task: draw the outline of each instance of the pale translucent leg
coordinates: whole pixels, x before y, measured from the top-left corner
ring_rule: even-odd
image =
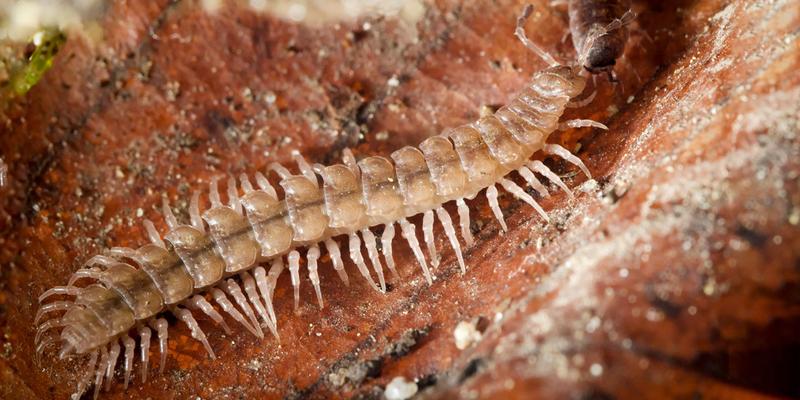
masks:
[[[522,14],[518,17],[515,32],[515,34],[522,43],[530,50],[536,54],[550,66],[553,67],[558,66],[561,64],[553,58],[553,56],[528,39],[523,28],[525,22],[532,12],[533,8],[529,3],[523,10]]]
[[[459,220],[461,231],[462,236],[465,241],[465,244],[468,248],[474,244],[474,239],[470,229],[470,221],[469,210],[462,197],[456,200],[457,206],[457,211],[459,216]]]
[[[277,327],[277,323],[271,296],[271,290],[268,283],[266,275],[266,271],[263,267],[259,266],[254,269],[254,275],[256,282],[258,288],[264,301],[269,315],[272,321],[272,324]]]
[[[173,213],[166,198],[162,199],[162,212],[168,227],[171,230],[177,227],[178,223],[177,219]]]
[[[85,262],[84,266],[88,267],[90,266],[99,265],[103,267],[109,267],[119,263],[119,261],[111,257],[104,255],[95,255]]]
[[[166,358],[168,350],[168,330],[169,326],[165,318],[159,318],[151,321],[149,325],[156,331],[158,339],[159,345],[159,373],[163,373],[166,363]]]
[[[523,166],[516,170],[534,190],[536,190],[539,195],[543,197],[549,196],[549,192],[545,186],[540,182],[529,168],[525,166]]]
[[[278,256],[272,263],[268,275],[267,279],[270,286],[270,298],[274,298],[274,291],[277,285],[278,278],[284,269],[284,263],[282,258]]]
[[[431,264],[435,270],[439,265],[439,257],[437,251],[433,234],[434,214],[432,210],[429,210],[424,213],[423,218],[422,228],[423,232],[423,237],[426,244],[429,255],[431,260]]]
[[[344,265],[341,256],[341,252],[338,243],[333,240],[329,238],[324,241],[325,245],[328,252],[330,256],[335,270],[340,278],[346,286],[349,286],[349,279],[347,274],[344,268]]]
[[[42,337],[47,331],[60,327],[64,325],[61,318],[57,318],[55,319],[51,319],[46,321],[40,325],[37,329],[35,337],[35,344],[39,344]]]
[[[592,178],[591,174],[581,159],[576,156],[563,147],[557,144],[546,144],[543,149],[547,153],[553,154],[558,156],[578,167],[589,179],[593,179]]]
[[[421,248],[416,236],[415,225],[410,223],[407,219],[401,219],[399,222],[400,224],[402,235],[407,241],[419,264],[423,271],[424,276],[428,284],[432,286],[432,277],[426,262]]]
[[[249,272],[242,272],[240,276],[243,282],[245,292],[258,313],[268,328],[272,333],[274,337],[279,340],[277,330],[273,322],[265,308],[260,301],[260,297],[258,294],[255,281]]]
[[[146,383],[148,377],[149,359],[149,351],[151,335],[151,331],[148,327],[140,325],[137,330],[140,337],[140,357],[142,361],[141,370],[141,377],[142,383]]]
[[[349,254],[351,259],[356,265],[359,271],[362,275],[375,290],[380,292],[381,290],[372,278],[361,254],[361,241],[355,233],[349,233]]]
[[[250,322],[255,329],[259,338],[263,338],[263,332],[254,313],[237,282],[229,278],[222,287],[228,294],[232,296],[237,304],[244,312]]]
[[[43,353],[44,349],[48,346],[57,342],[58,338],[54,336],[51,336],[46,338],[36,345],[36,355]],[[59,355],[59,359],[64,359],[73,349],[67,342],[62,347],[62,349]],[[61,355],[63,352],[63,356]]]
[[[95,268],[85,268],[77,271],[73,273],[68,282],[67,286],[73,286],[75,282],[79,280],[84,278],[89,279],[99,280],[99,279],[102,274],[102,270]]]
[[[372,266],[378,277],[381,289],[381,292],[386,292],[386,287],[385,278],[379,256],[376,239],[373,233],[367,228],[360,231],[364,239],[364,243],[368,253]]]
[[[541,174],[565,191],[570,199],[574,198],[572,191],[566,186],[562,180],[539,160],[535,160],[527,164],[532,170]]]
[[[241,215],[243,211],[241,203],[239,198],[238,191],[236,184],[236,180],[232,175],[227,182],[227,189],[228,201],[229,207],[235,211],[236,213]]]
[[[80,293],[80,289],[76,287],[72,286],[57,286],[49,289],[39,296],[38,301],[41,303],[47,298],[54,295],[63,295],[76,296]]]
[[[241,324],[254,335],[260,338],[263,338],[263,333],[259,330],[257,331],[246,319],[233,305],[228,299],[222,290],[215,288],[211,290],[211,294],[215,301],[219,304],[223,311],[230,315],[235,320]]]
[[[308,180],[317,185],[319,184],[317,177],[313,169],[302,155],[296,150],[292,150],[292,156],[297,164],[300,171]]]
[[[195,295],[194,296],[184,301],[185,305],[192,308],[197,309],[201,311],[208,316],[217,324],[221,326],[226,334],[231,335],[232,331],[223,318],[203,296]]]
[[[597,90],[593,90],[593,91],[590,95],[585,98],[581,100],[578,100],[572,101],[566,104],[567,109],[568,108],[581,108],[589,104],[593,101],[596,96],[597,92]]]
[[[487,199],[491,210],[496,218],[500,224],[503,231],[507,231],[507,227],[501,210],[499,206],[498,199],[498,193],[497,189],[495,185],[492,185],[487,188],[486,193]]]
[[[285,167],[278,163],[274,162],[268,166],[268,169],[274,171],[278,174],[281,179],[286,179],[292,176],[292,174]]]
[[[166,246],[160,235],[156,229],[152,221],[145,219],[143,223],[144,228],[151,243],[162,248],[166,248]]]
[[[94,371],[95,375],[93,399],[97,399],[99,394],[108,363],[108,359],[109,355],[106,346],[102,346],[100,349],[101,353],[100,361],[97,366],[96,370]]]
[[[309,278],[315,290],[316,295],[320,309],[324,308],[323,298],[322,298],[319,275],[318,274],[318,260],[320,256],[320,251],[318,245],[312,245],[307,252],[307,265],[309,273]]]
[[[199,200],[200,192],[198,191],[193,191],[192,194],[189,207],[189,213],[191,224],[194,228],[202,232],[206,231],[205,230],[203,221],[200,212]]]
[[[499,182],[504,189],[509,192],[517,198],[525,202],[533,207],[542,217],[545,221],[549,222],[549,218],[545,212],[532,197],[525,192],[525,191],[512,181],[504,178],[500,178]]]
[[[185,323],[190,330],[191,336],[195,339],[201,342],[208,353],[211,359],[217,359],[210,345],[207,340],[206,336],[194,318],[189,310],[184,308],[175,307],[171,310],[176,317]]]
[[[71,397],[71,399],[78,400],[85,391],[88,385],[91,380],[92,376],[95,371],[95,367],[98,361],[99,351],[95,350],[91,355],[87,368],[85,370],[86,372],[84,376],[79,380],[76,391]]]
[[[210,180],[209,187],[209,200],[211,204],[211,208],[221,207],[222,205],[220,194],[218,188],[218,177],[214,177]]]
[[[125,349],[124,366],[124,389],[127,389],[131,376],[133,369],[135,342],[135,341],[124,333],[122,337],[122,342]]]
[[[243,173],[239,175],[240,186],[241,184],[242,189],[245,194],[249,193],[253,191],[253,187],[247,175]]]
[[[294,297],[294,311],[297,312],[299,307],[299,288],[300,284],[299,277],[299,265],[300,255],[297,250],[292,250],[287,257],[289,268]]]
[[[384,225],[384,230],[381,237],[381,242],[382,252],[386,261],[388,267],[391,272],[394,279],[397,280],[399,276],[396,270],[395,262],[393,258],[392,243],[395,233],[394,223],[388,223]]]
[[[75,349],[72,345],[68,343],[64,343],[59,353],[59,359],[62,360],[68,355],[72,353]]]
[[[44,315],[48,313],[61,311],[65,311],[71,307],[74,303],[66,301],[58,301],[50,303],[41,306],[37,312],[36,317],[35,315],[34,325],[38,325],[39,321]]]
[[[596,121],[585,119],[574,119],[572,120],[565,121],[559,124],[559,129],[564,130],[570,128],[574,128],[593,127],[605,130],[609,129],[603,124]]]
[[[270,195],[273,198],[277,199],[277,194],[273,186],[270,184],[268,179],[260,172],[256,172],[255,175],[257,185],[259,189]]]
[[[110,349],[109,354],[108,362],[105,374],[105,385],[104,390],[107,391],[110,389],[111,382],[120,352],[120,347],[119,342],[115,340],[111,345]]]
[[[132,259],[138,263],[142,264],[144,262],[138,254],[136,250],[126,247],[112,247],[108,249],[107,253],[112,259],[127,258]]]
[[[345,148],[342,152],[343,160],[344,164],[349,168],[356,174],[357,178],[360,177],[360,169],[358,168],[356,160],[350,148]]]
[[[466,272],[466,269],[460,244],[457,238],[456,233],[451,218],[445,209],[439,206],[436,210],[437,215],[444,228],[444,231],[450,243],[456,254],[462,274]]]

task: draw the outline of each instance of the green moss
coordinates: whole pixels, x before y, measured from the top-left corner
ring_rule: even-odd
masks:
[[[66,36],[61,31],[51,28],[47,28],[36,34],[40,36],[39,44],[37,45],[25,64],[17,70],[12,72],[9,85],[12,96],[21,96],[26,94],[41,78],[44,74],[52,65],[55,56],[60,48],[66,40]]]

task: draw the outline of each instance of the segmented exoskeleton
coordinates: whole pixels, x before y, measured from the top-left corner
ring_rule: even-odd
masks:
[[[631,9],[631,0],[568,0],[569,25],[573,43],[578,54],[584,55],[582,64],[585,69],[593,74],[606,73],[614,80],[612,73],[617,59],[622,56],[629,36],[627,25],[635,18],[635,14]]]
[[[431,264],[439,265],[433,238],[433,224],[437,216],[456,255],[462,273],[466,271],[459,239],[444,203],[456,202],[462,241],[469,247],[473,242],[465,200],[485,190],[489,206],[505,231],[506,227],[498,202],[498,185],[531,206],[547,221],[547,214],[526,191],[505,176],[515,171],[543,197],[549,193],[534,173],[540,174],[572,195],[564,183],[540,161],[530,161],[533,154],[541,151],[562,157],[591,177],[583,163],[561,146],[546,143],[548,136],[559,127],[605,126],[590,120],[558,121],[572,99],[583,92],[586,82],[581,63],[564,66],[525,37],[523,25],[532,10],[529,5],[518,19],[516,33],[522,42],[550,65],[533,76],[528,86],[511,102],[494,113],[424,140],[418,148],[406,147],[391,153],[391,159],[370,156],[357,162],[350,151],[344,151],[344,164],[310,166],[298,152],[293,155],[301,174],[295,175],[277,163],[268,168],[278,176],[285,196],[280,199],[266,175],[241,176],[227,180],[227,204],[222,204],[216,179],[210,183],[210,208],[201,213],[198,192],[191,196],[188,225],[177,220],[165,200],[163,212],[169,232],[161,236],[149,220],[144,223],[151,243],[137,249],[113,248],[89,260],[82,269],[74,273],[66,285],[49,289],[38,298],[44,303],[34,319],[39,326],[35,340],[39,353],[51,344],[60,344],[60,356],[88,355],[88,373],[79,381],[76,395],[82,394],[93,381],[95,398],[104,380],[107,389],[121,354],[124,358],[124,386],[131,380],[136,344],[130,333],[138,334],[142,381],[147,380],[152,329],[156,331],[160,350],[159,367],[164,370],[168,325],[163,313],[169,312],[189,327],[192,337],[201,342],[212,359],[215,355],[191,310],[201,311],[230,333],[224,313],[258,337],[264,337],[262,326],[278,337],[277,320],[272,303],[276,281],[288,264],[296,308],[299,301],[301,250],[305,253],[307,270],[321,308],[323,304],[317,267],[323,245],[341,279],[348,285],[337,237],[348,237],[350,258],[375,291],[385,292],[386,282],[375,235],[369,228],[383,225],[380,247],[389,270],[396,275],[392,247],[396,224],[408,243],[429,285],[433,279],[410,217],[422,213],[422,231]],[[373,271],[369,270],[361,251],[362,240]],[[51,301],[56,296],[71,298]]]

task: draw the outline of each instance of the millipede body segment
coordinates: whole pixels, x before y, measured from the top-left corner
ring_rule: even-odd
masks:
[[[549,135],[560,127],[605,126],[590,120],[558,121],[571,100],[583,92],[586,82],[581,63],[563,66],[525,37],[522,25],[532,10],[529,6],[517,21],[517,36],[551,66],[535,74],[515,99],[492,114],[429,138],[416,147],[401,148],[387,157],[368,157],[357,161],[349,151],[344,152],[344,163],[330,166],[310,165],[298,152],[293,155],[300,173],[296,175],[277,163],[269,166],[285,195],[281,199],[266,174],[233,176],[226,181],[226,203],[221,200],[217,179],[210,182],[209,209],[201,211],[198,191],[191,196],[188,223],[177,220],[165,200],[162,210],[169,230],[162,236],[148,220],[144,224],[151,243],[136,249],[115,247],[90,259],[64,286],[51,288],[40,296],[41,307],[35,318],[37,352],[56,344],[62,357],[81,355],[88,358],[87,372],[77,385],[76,398],[93,384],[95,398],[104,381],[107,389],[118,362],[123,366],[125,388],[131,380],[137,346],[143,382],[148,376],[150,339],[157,339],[160,351],[159,368],[164,369],[168,335],[167,312],[187,325],[193,337],[202,343],[211,358],[216,357],[192,312],[202,312],[230,333],[226,318],[231,318],[258,337],[264,337],[264,327],[277,337],[277,319],[271,302],[279,275],[288,268],[292,281],[295,308],[299,301],[301,257],[305,257],[305,265],[320,307],[324,306],[317,266],[323,248],[330,255],[334,269],[345,284],[349,283],[337,238],[347,238],[349,256],[362,276],[376,291],[384,292],[387,286],[380,252],[391,274],[396,275],[391,245],[398,225],[429,284],[433,283],[428,262],[437,267],[439,260],[433,238],[433,224],[437,218],[456,253],[462,273],[466,270],[460,246],[474,243],[469,226],[469,210],[463,200],[485,191],[492,212],[505,230],[503,215],[497,200],[499,186],[532,206],[545,220],[548,216],[531,195],[505,176],[515,171],[542,197],[549,193],[538,177],[544,177],[569,192],[569,188],[541,162],[529,160],[539,151],[557,155],[590,173],[579,159],[560,146],[546,143]],[[417,236],[417,229],[407,218],[422,213],[422,228],[427,260]],[[455,201],[460,225],[460,241],[449,213],[442,206]],[[383,226],[380,239],[369,228]],[[370,270],[361,247],[366,247]]]

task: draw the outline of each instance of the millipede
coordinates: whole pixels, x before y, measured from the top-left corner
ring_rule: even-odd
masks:
[[[578,54],[585,54],[582,65],[586,70],[593,74],[606,73],[613,80],[613,70],[617,59],[622,56],[629,36],[627,25],[635,19],[636,15],[631,9],[631,0],[568,0],[569,28],[573,43]]]
[[[535,153],[555,155],[574,165],[591,180],[591,173],[579,158],[560,145],[546,143],[550,134],[559,129],[584,127],[607,128],[589,119],[559,120],[567,107],[575,107],[586,85],[585,65],[592,52],[580,47],[576,64],[561,63],[527,37],[523,26],[533,10],[529,4],[517,19],[515,34],[524,45],[549,65],[537,73],[514,99],[491,114],[424,140],[418,147],[403,147],[387,157],[372,156],[357,160],[349,150],[343,151],[343,164],[330,165],[310,164],[298,151],[292,154],[298,174],[275,162],[265,172],[226,178],[224,203],[220,191],[220,179],[211,180],[208,194],[209,208],[201,211],[199,190],[191,193],[188,223],[179,221],[165,199],[161,209],[169,231],[162,235],[148,219],[143,222],[150,243],[136,249],[115,246],[91,258],[62,286],[51,287],[38,297],[42,304],[35,317],[37,354],[54,347],[60,357],[87,357],[86,373],[79,379],[73,398],[78,398],[93,385],[95,399],[103,386],[108,390],[119,361],[126,389],[134,374],[135,353],[138,347],[142,382],[148,377],[151,338],[157,340],[160,354],[159,369],[163,371],[167,353],[168,330],[167,313],[187,326],[193,338],[200,342],[212,360],[216,355],[192,312],[203,313],[229,334],[228,317],[260,339],[267,333],[278,338],[278,322],[272,301],[279,275],[289,269],[295,310],[299,304],[301,264],[305,265],[320,308],[324,306],[318,267],[323,248],[327,252],[338,275],[345,285],[350,284],[338,239],[346,238],[349,258],[363,277],[377,293],[387,291],[383,263],[394,277],[398,274],[391,250],[397,227],[409,246],[428,285],[432,284],[431,269],[440,264],[432,229],[437,218],[454,252],[462,274],[467,273],[461,245],[473,245],[468,206],[464,202],[484,192],[491,210],[503,230],[507,229],[498,201],[498,186],[533,208],[547,222],[547,213],[525,189],[507,176],[515,171],[541,198],[550,194],[539,178],[543,177],[573,197],[567,185],[541,161],[531,159]],[[461,239],[444,205],[455,202]],[[408,219],[421,214],[422,243],[418,239],[417,226]],[[275,176],[283,195],[279,194],[270,178]],[[370,230],[383,228],[379,237]]]

